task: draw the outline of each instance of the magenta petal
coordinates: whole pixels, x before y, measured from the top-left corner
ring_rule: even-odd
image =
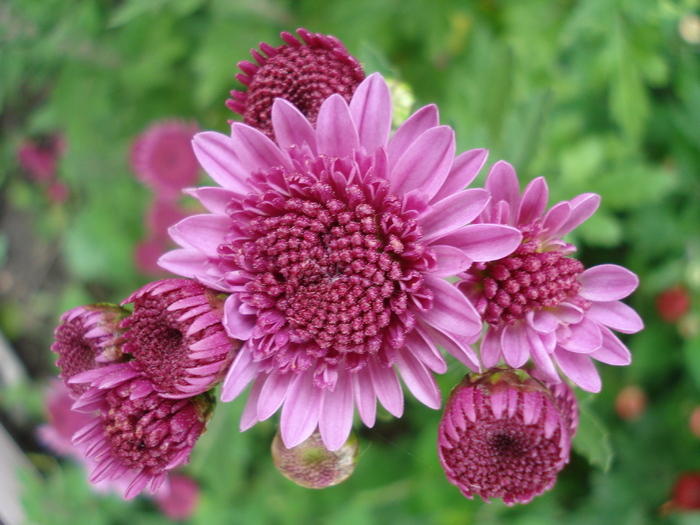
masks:
[[[568,337],[559,337],[559,345],[568,351],[579,353],[590,353],[599,348],[602,344],[602,334],[598,323],[584,316],[581,322],[564,327],[563,330],[568,333]]]
[[[158,265],[170,272],[184,277],[193,278],[197,275],[207,272],[209,268],[208,264],[209,258],[200,252],[190,249],[178,249],[166,253],[159,258]]]
[[[253,315],[249,315],[241,313],[242,302],[237,294],[233,294],[226,298],[224,305],[224,316],[223,323],[229,336],[235,339],[244,340],[248,340],[251,336],[256,324],[256,319]]]
[[[418,326],[406,336],[406,346],[413,355],[430,369],[437,373],[442,374],[447,371],[447,365],[435,344],[428,334],[424,332],[420,326]]]
[[[281,373],[274,371],[268,375],[267,379],[262,387],[257,405],[257,413],[259,421],[265,420],[274,414],[280,408],[286,397],[293,378],[295,374],[291,372],[285,373]]]
[[[425,275],[425,284],[434,291],[433,308],[421,314],[422,319],[439,330],[459,335],[470,336],[480,333],[481,329],[480,318],[474,307],[455,286],[441,279],[429,275]]]
[[[564,201],[558,203],[550,208],[545,215],[542,223],[544,231],[548,232],[551,237],[566,223],[570,216],[570,206],[568,202]]]
[[[635,333],[643,329],[644,325],[641,318],[634,309],[619,301],[612,301],[610,302],[594,302],[587,312],[587,316],[606,326],[618,331],[625,333]]]
[[[570,215],[567,221],[555,232],[553,232],[553,236],[562,237],[572,231],[578,226],[587,220],[598,209],[601,200],[599,195],[591,193],[587,193],[578,196],[569,202],[571,209]]]
[[[520,196],[520,190],[517,175],[513,166],[504,161],[497,161],[490,169],[485,184],[485,188],[492,196],[492,202],[495,204],[502,200],[507,203],[512,214],[517,213]],[[511,223],[510,218],[505,218],[504,222]]]
[[[257,406],[260,398],[260,393],[265,382],[267,376],[263,375],[258,375],[251,388],[248,395],[247,401],[240,419],[239,426],[240,431],[244,431],[249,429],[257,423],[259,422]]]
[[[470,258],[461,250],[452,246],[442,245],[432,245],[431,248],[434,252],[436,256],[437,265],[432,275],[436,277],[452,277],[466,270],[470,267],[472,262]]]
[[[249,172],[262,171],[266,171],[273,167],[284,166],[287,170],[294,171],[293,165],[274,142],[258,130],[243,124],[237,122],[232,125],[232,136],[236,153],[244,168]],[[240,192],[245,194],[249,191]]]
[[[273,104],[271,118],[276,140],[280,148],[285,149],[294,146],[300,146],[305,143],[308,144],[312,151],[316,152],[316,132],[304,115],[292,104],[285,99],[277,98]]]
[[[546,207],[548,199],[548,189],[544,177],[538,177],[530,182],[523,191],[518,210],[514,210],[517,214],[516,225],[526,225],[541,217]]]
[[[563,323],[574,324],[580,322],[584,315],[583,311],[578,307],[566,302],[562,302],[550,311]]]
[[[341,95],[333,94],[321,105],[316,124],[316,132],[318,153],[332,157],[343,157],[351,155],[359,146],[359,138],[347,104]]]
[[[518,229],[508,226],[497,224],[471,224],[462,227],[455,231],[439,238],[436,243],[452,245],[462,250],[475,262],[490,262],[510,255],[519,245],[522,239],[522,234]]]
[[[527,329],[526,331],[530,348],[530,354],[537,369],[544,380],[549,381],[553,383],[557,383],[561,382],[551,358],[548,352],[546,343],[536,331]]]
[[[405,121],[398,129],[389,142],[387,148],[387,152],[391,163],[389,167],[393,168],[404,153],[424,132],[439,125],[438,112],[436,105],[428,105],[418,110]]]
[[[433,204],[427,213],[419,220],[426,242],[430,240],[449,233],[473,221],[481,212],[487,204],[489,197],[488,193],[482,189],[469,189],[452,195]]]
[[[435,344],[439,345],[446,351],[471,370],[477,372],[481,372],[481,368],[478,358],[473,350],[464,339],[453,334],[448,334],[426,325],[421,327]]]
[[[190,188],[183,191],[198,200],[209,212],[219,215],[226,215],[226,209],[230,202],[234,200],[242,200],[243,196],[233,191],[217,187],[201,187],[197,188]]]
[[[224,239],[230,229],[232,222],[229,217],[219,216],[208,214],[194,215],[184,219],[169,229],[170,236],[179,244],[184,245],[197,249],[205,255],[213,258],[218,256],[218,248],[224,241]]]
[[[482,149],[473,149],[462,153],[455,158],[449,173],[444,183],[435,196],[433,200],[439,201],[464,189],[474,180],[485,163],[488,156],[488,150]]]
[[[380,402],[390,413],[396,417],[402,417],[404,407],[403,396],[400,383],[393,367],[387,368],[382,367],[378,359],[369,358],[367,367],[370,373],[375,392]]]
[[[586,391],[596,393],[600,391],[602,385],[600,377],[594,365],[590,360],[589,355],[573,353],[557,348],[553,354],[559,366],[564,374],[579,387]]]
[[[606,264],[593,267],[586,270],[580,275],[578,280],[583,285],[580,294],[583,298],[592,301],[597,301],[606,302],[619,300],[628,296],[637,288],[639,281],[636,275],[630,271],[617,265]]]
[[[548,333],[556,330],[560,322],[558,316],[551,312],[544,310],[538,310],[528,313],[528,317],[531,327],[538,332]]]
[[[454,157],[455,147],[454,131],[449,126],[438,126],[423,133],[408,149],[401,157],[391,172],[389,177],[393,192],[400,194],[404,194],[417,189],[431,199],[442,185],[448,174]]]
[[[256,376],[259,368],[259,363],[253,361],[252,355],[246,343],[241,348],[235,358],[224,380],[220,399],[224,402],[229,402],[236,398]]]
[[[214,181],[223,187],[241,194],[248,194],[247,180],[250,174],[241,163],[236,153],[235,145],[231,137],[215,132],[204,132],[195,135],[192,142],[194,152],[201,166]]]
[[[423,364],[419,361],[409,352],[402,348],[397,353],[397,360],[396,364],[407,387],[416,398],[422,403],[431,408],[436,409],[440,408],[441,404],[441,397],[439,389],[435,381],[433,374],[428,371]]]
[[[513,368],[520,368],[529,360],[531,350],[526,325],[522,321],[514,324],[505,326],[502,331],[500,341],[503,356],[506,363]]]
[[[602,327],[603,341],[601,348],[589,354],[589,356],[607,364],[618,366],[625,366],[631,364],[631,354],[628,348],[608,329]]]
[[[379,73],[374,73],[369,76],[360,84],[355,92],[349,105],[350,112],[356,125],[360,144],[369,154],[378,147],[386,145],[391,130],[392,116],[392,109],[391,96],[387,84]]]
[[[494,368],[499,362],[501,355],[501,332],[489,326],[482,340],[480,348],[481,360],[485,368]]]
[[[334,391],[326,391],[324,396],[319,419],[319,431],[323,441],[328,450],[333,451],[338,450],[347,440],[351,432],[353,419],[353,390],[346,370],[340,369]]]
[[[350,374],[355,402],[362,422],[368,427],[373,427],[376,419],[376,396],[374,390],[373,384],[369,370],[366,368],[354,373]]]
[[[288,449],[296,446],[308,438],[316,428],[318,424],[320,412],[324,391],[315,386],[313,380],[313,371],[310,370],[299,374],[294,378],[281,412],[280,431],[283,442]]]

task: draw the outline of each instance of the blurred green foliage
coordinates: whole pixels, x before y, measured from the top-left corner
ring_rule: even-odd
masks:
[[[513,507],[465,500],[446,480],[438,464],[434,441],[439,414],[408,400],[407,415],[400,421],[388,419],[361,433],[362,453],[355,475],[342,485],[318,492],[296,487],[275,471],[267,450],[275,429],[268,421],[243,434],[236,427],[243,400],[219,406],[209,430],[196,447],[188,472],[203,485],[202,500],[192,524],[466,524],[470,523],[555,524],[601,524],[700,523],[698,515],[661,513],[677,473],[700,468],[700,439],[689,431],[690,412],[700,404],[700,15],[699,0],[345,0],[20,0],[0,4],[0,191],[2,207],[26,214],[39,240],[57,248],[62,277],[48,295],[39,288],[32,297],[0,299],[0,327],[14,339],[32,328],[26,318],[16,312],[28,303],[55,323],[60,312],[78,304],[103,300],[116,302],[150,279],[135,270],[132,251],[144,234],[143,218],[149,195],[129,171],[128,152],[133,138],[155,120],[174,117],[198,121],[201,128],[225,131],[233,115],[223,106],[230,90],[241,87],[234,78],[237,63],[263,40],[277,46],[280,31],[301,27],[339,37],[370,71],[378,70],[410,85],[418,104],[437,103],[443,122],[456,128],[459,148],[487,147],[491,163],[503,158],[515,166],[524,184],[535,176],[546,175],[553,203],[589,191],[602,195],[601,210],[575,233],[580,257],[588,265],[610,262],[627,266],[640,275],[641,286],[630,302],[644,317],[647,329],[628,340],[635,362],[625,369],[602,366],[604,392],[586,399],[575,453],[554,490],[526,506]],[[30,522],[51,525],[165,523],[146,498],[130,503],[92,494],[78,466],[42,461],[42,478],[26,475],[26,509]],[[24,139],[60,132],[69,144],[58,173],[70,190],[67,202],[53,203],[19,168],[15,152]],[[662,321],[654,304],[658,293],[678,283],[691,294],[691,309],[676,323]],[[644,389],[649,402],[638,420],[622,420],[614,410],[617,394],[628,384]],[[439,382],[445,396],[463,373],[455,362]],[[13,256],[9,233],[0,234],[0,265]],[[51,362],[46,338],[46,371]],[[41,395],[30,387],[25,396]]]

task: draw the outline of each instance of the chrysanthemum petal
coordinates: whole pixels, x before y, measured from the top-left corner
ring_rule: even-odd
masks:
[[[445,281],[427,274],[424,281],[428,287],[434,291],[433,306],[429,311],[421,313],[423,320],[437,329],[458,335],[471,336],[481,331],[481,325],[480,318],[474,307],[456,287]]]
[[[644,324],[641,318],[637,312],[629,306],[619,301],[611,301],[609,302],[594,302],[587,312],[587,316],[606,326],[623,333],[635,333],[643,329]]]
[[[368,427],[373,427],[376,419],[376,397],[371,377],[369,370],[366,368],[354,373],[349,374],[353,390],[354,399],[362,422]]]
[[[231,201],[241,199],[242,195],[234,191],[218,187],[199,187],[197,188],[187,188],[183,192],[196,199],[210,212],[217,215],[226,215],[226,208]]]
[[[511,254],[518,246],[522,239],[522,234],[518,229],[508,226],[497,224],[469,224],[453,232],[441,237],[434,242],[442,244],[449,244],[461,249],[475,262],[487,262],[497,260]]]
[[[447,365],[445,361],[436,346],[434,341],[427,335],[419,325],[415,329],[406,336],[406,345],[412,354],[430,369],[437,373],[441,374],[447,372]]]
[[[538,311],[533,311],[528,314],[528,319],[532,328],[539,332],[549,333],[555,330],[559,324],[560,320],[554,313],[544,310],[536,310]]]
[[[360,144],[369,154],[378,147],[386,145],[391,128],[392,111],[391,98],[388,86],[380,74],[375,73],[368,76],[358,87],[349,105],[350,112],[357,128]]]
[[[617,265],[606,264],[593,267],[586,270],[580,275],[578,280],[583,285],[579,295],[588,300],[606,302],[619,300],[625,298],[637,288],[639,281],[636,275],[630,271]]]
[[[494,329],[496,328],[489,327],[483,337],[480,347],[480,353],[482,362],[485,368],[493,368],[498,364],[501,357],[502,346],[501,345],[501,331]]]
[[[530,354],[537,369],[544,380],[554,383],[561,382],[551,358],[547,350],[547,346],[538,333],[530,329],[526,329],[530,348]]]
[[[449,126],[438,126],[423,133],[408,149],[401,157],[390,173],[390,181],[393,191],[398,194],[407,193],[415,189],[421,190],[430,200],[442,185],[448,174],[454,157],[455,147],[454,131]]]
[[[305,143],[315,152],[317,151],[316,132],[305,116],[292,104],[286,100],[278,97],[273,104],[271,115],[272,123],[276,140],[280,148],[285,149],[294,146],[300,146]]]
[[[367,366],[370,373],[375,392],[380,402],[390,413],[396,417],[402,417],[404,405],[402,390],[397,376],[393,367],[389,368],[385,368],[379,363],[378,359],[369,359]]]
[[[280,373],[274,371],[267,376],[267,378],[262,388],[257,405],[257,412],[259,420],[265,420],[274,414],[280,408],[286,397],[290,386],[295,376],[294,372]]]
[[[282,166],[289,170],[293,170],[294,168],[289,159],[285,156],[277,145],[265,135],[256,129],[241,123],[234,122],[232,126],[232,136],[235,145],[237,158],[239,158],[242,165],[249,173],[260,171],[266,171],[274,167]]]
[[[254,316],[241,313],[242,302],[237,294],[233,294],[226,298],[224,305],[224,314],[223,323],[229,336],[235,339],[246,340],[250,338],[254,329],[256,324],[256,320]]]
[[[452,246],[444,245],[432,245],[431,248],[435,253],[436,257],[436,265],[435,269],[431,274],[436,277],[451,277],[456,275],[461,272],[466,271],[470,266],[472,262],[470,258],[461,250]]]
[[[602,344],[602,336],[599,323],[585,316],[580,322],[563,328],[567,332],[567,336],[559,337],[559,345],[568,351],[579,353],[589,353],[598,349]]]
[[[542,219],[543,230],[547,232],[552,236],[568,221],[571,212],[569,203],[565,201],[556,204],[549,209]]]
[[[209,260],[207,256],[199,252],[192,249],[176,249],[163,254],[158,261],[158,265],[168,271],[180,276],[191,278],[205,273],[210,269],[208,264]]]
[[[548,188],[544,177],[537,177],[530,182],[523,191],[518,210],[513,210],[517,212],[516,224],[521,225],[526,225],[541,217],[546,207],[548,199]]]
[[[505,326],[502,331],[500,343],[502,348],[502,352],[505,362],[510,366],[514,368],[520,368],[526,363],[530,356],[531,347],[528,335],[528,331],[524,322]]]
[[[569,202],[571,210],[568,220],[553,233],[554,236],[562,237],[570,232],[591,217],[599,206],[601,200],[599,195],[591,193],[586,193],[576,197]]]
[[[611,331],[606,328],[602,328],[603,342],[602,347],[588,355],[589,356],[604,363],[617,366],[625,366],[631,364],[631,354],[629,350]]]
[[[247,400],[239,424],[240,431],[244,431],[249,429],[260,421],[257,408],[263,386],[268,376],[263,374],[258,376],[255,380],[249,392]]]
[[[492,196],[492,202],[497,203],[502,200],[508,204],[511,214],[517,213],[520,196],[519,185],[517,175],[513,166],[504,161],[497,161],[490,169],[485,184],[485,188]],[[507,223],[511,223],[511,219],[503,217],[503,221]]]
[[[474,180],[485,163],[488,156],[488,150],[484,149],[472,149],[462,153],[455,158],[449,173],[442,186],[432,200],[437,202],[450,196],[464,189]]]
[[[591,361],[589,355],[573,353],[557,348],[554,353],[554,356],[563,373],[578,386],[584,390],[589,392],[596,393],[600,391],[602,386],[600,377],[594,365]]]
[[[236,147],[230,137],[216,132],[203,132],[197,134],[193,139],[193,149],[201,166],[213,180],[224,188],[234,191],[240,194],[245,194],[249,191],[247,181],[250,174],[241,163],[236,153]]]
[[[318,425],[321,406],[324,392],[315,386],[313,380],[313,371],[308,371],[299,374],[295,377],[286,400],[282,408],[280,426],[280,432],[284,443],[287,448],[293,448],[309,437]]]
[[[390,168],[393,168],[404,153],[424,132],[439,125],[438,108],[434,105],[428,105],[418,110],[412,115],[399,127],[387,146],[387,151],[390,161]]]
[[[465,191],[461,191],[435,203],[420,220],[425,242],[449,233],[473,221],[485,207],[489,199],[488,193],[482,189],[470,189]]]
[[[352,386],[346,370],[340,369],[334,391],[326,391],[324,397],[318,424],[320,433],[324,444],[329,451],[335,451],[342,447],[349,437],[352,428],[354,404]]]
[[[170,228],[169,232],[174,241],[181,245],[185,244],[198,250],[208,257],[216,257],[218,246],[222,243],[231,225],[231,219],[227,217],[212,215],[206,215],[195,215],[185,218],[174,226]]]
[[[351,155],[359,146],[359,137],[347,104],[341,95],[335,93],[325,101],[320,109],[316,125],[316,132],[318,153],[332,157],[343,157]]]
[[[259,363],[253,361],[252,355],[246,343],[239,351],[231,365],[222,386],[221,399],[224,402],[232,401],[242,392],[255,377],[259,368]]]
[[[433,375],[426,369],[424,365],[409,352],[402,348],[397,353],[397,360],[396,364],[407,387],[418,400],[430,408],[437,409],[441,407],[441,396]]]
[[[479,360],[474,351],[469,345],[465,338],[460,337],[453,334],[449,334],[426,325],[421,327],[427,334],[431,338],[433,342],[441,347],[451,355],[471,370],[477,372],[481,371]]]

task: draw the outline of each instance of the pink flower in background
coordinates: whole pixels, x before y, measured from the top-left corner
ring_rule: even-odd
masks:
[[[151,204],[147,211],[146,217],[147,237],[138,244],[134,254],[134,258],[137,268],[143,273],[153,275],[160,275],[166,273],[158,264],[158,260],[163,253],[175,247],[167,232],[168,228],[186,217],[188,213],[183,207],[173,200],[156,198]]]
[[[282,31],[281,36],[286,43],[276,48],[266,43],[260,43],[260,52],[252,49],[251,54],[257,63],[242,61],[238,65],[242,72],[235,76],[247,88],[243,91],[230,91],[233,98],[225,102],[228,108],[244,117],[245,123],[261,131],[269,137],[274,138],[271,116],[273,101],[277,98],[282,98],[292,103],[314,125],[321,105],[331,94],[339,94],[348,102],[365,75],[360,64],[335,37],[311,33],[304,29],[297,29],[301,42],[293,35]]]
[[[600,376],[590,358],[612,365],[628,365],[631,359],[629,349],[613,334],[612,329],[625,333],[635,333],[643,328],[643,322],[633,309],[620,301],[636,289],[639,280],[632,272],[616,265],[599,265],[586,270],[578,260],[567,257],[577,249],[561,239],[592,215],[599,205],[600,197],[594,194],[583,194],[571,200],[558,203],[545,213],[549,192],[544,178],[534,179],[521,194],[515,172],[509,164],[499,161],[491,169],[485,185],[492,198],[479,217],[478,222],[507,224],[519,228],[523,235],[522,243],[511,255],[495,261],[477,263],[460,276],[464,279],[457,285],[474,304],[488,326],[481,345],[481,359],[485,367],[493,367],[502,359],[512,368],[520,368],[531,358],[543,379],[552,383],[560,381],[556,366],[577,385],[587,391],[596,392],[601,388]]]
[[[54,134],[46,137],[42,140],[33,140],[27,139],[23,141],[17,151],[17,158],[21,168],[26,171],[33,181],[37,183],[48,185],[55,181],[57,170],[57,163],[61,156],[65,153],[66,147],[66,142],[62,135],[58,134]]]
[[[173,520],[185,520],[190,518],[195,512],[200,499],[201,489],[195,480],[183,474],[174,474],[169,477],[167,486],[163,486],[154,494],[154,501],[162,513],[169,518]]]
[[[489,195],[482,189],[463,190],[477,174],[487,156],[483,150],[469,151],[455,158],[454,130],[439,124],[435,106],[421,108],[390,137],[391,103],[388,87],[381,75],[373,74],[360,85],[349,105],[341,95],[333,95],[321,105],[315,128],[291,103],[277,98],[271,116],[277,144],[256,129],[234,122],[231,137],[207,131],[194,137],[195,152],[204,169],[221,187],[203,187],[190,192],[212,213],[192,216],[171,229],[172,237],[182,248],[162,257],[162,267],[228,294],[224,322],[231,337],[247,341],[237,356],[223,385],[222,400],[231,401],[253,382],[240,427],[245,429],[281,410],[281,436],[288,449],[307,439],[317,427],[328,450],[341,448],[350,433],[355,405],[364,424],[374,425],[377,399],[394,415],[401,416],[404,404],[398,374],[418,400],[435,409],[442,403],[432,372],[442,373],[447,369],[438,344],[470,368],[480,368],[469,344],[481,334],[481,319],[466,298],[443,278],[465,271],[475,261],[487,261],[508,255],[519,243],[522,235],[512,226],[469,223],[484,209]]]
[[[130,157],[132,169],[143,183],[152,188],[161,199],[176,199],[180,197],[183,188],[195,184],[199,176],[199,166],[192,150],[191,140],[198,130],[197,124],[172,120],[153,124],[136,139],[132,146]]]
[[[535,497],[552,488],[558,474],[569,461],[572,440],[578,423],[578,406],[573,391],[564,383],[547,386],[527,375],[526,371],[493,369],[482,375],[467,376],[451,393],[438,429],[438,456],[448,478],[469,500],[478,495],[488,502],[490,498],[502,498],[505,504],[527,503]]]

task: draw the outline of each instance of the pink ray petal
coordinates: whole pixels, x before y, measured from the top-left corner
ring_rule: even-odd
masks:
[[[492,202],[495,204],[501,201],[505,201],[513,214],[517,212],[520,199],[520,190],[517,175],[513,166],[504,161],[497,161],[490,169],[485,184],[485,188],[492,196]],[[510,224],[514,216],[503,221]]]
[[[508,256],[519,246],[522,239],[522,233],[518,229],[508,226],[497,224],[469,224],[453,232],[441,237],[434,242],[441,244],[450,244],[462,250],[475,262],[490,262]]]
[[[434,291],[433,307],[426,312],[422,313],[423,320],[439,330],[465,336],[473,336],[481,332],[481,325],[480,318],[474,307],[456,287],[448,282],[430,275],[425,275],[425,284]]]
[[[495,367],[500,362],[502,348],[501,345],[501,332],[493,327],[489,327],[486,332],[482,340],[480,349],[481,357],[484,367],[489,368]]]
[[[568,351],[579,353],[589,353],[594,351],[601,347],[603,341],[600,326],[597,322],[585,316],[579,323],[570,325],[566,328],[567,337],[559,337],[559,345]]]
[[[630,271],[620,266],[609,264],[604,264],[587,269],[580,275],[578,280],[583,285],[579,295],[587,300],[605,302],[620,300],[628,296],[637,288],[639,281],[636,275]]]
[[[539,177],[534,179],[527,185],[522,194],[520,201],[519,208],[514,210],[517,214],[516,225],[526,225],[541,217],[546,207],[548,199],[548,188],[544,177]]]
[[[234,122],[232,126],[232,136],[236,153],[244,168],[250,173],[260,171],[266,171],[271,168],[281,166],[290,171],[294,171],[294,166],[274,142],[265,135],[256,129],[241,123]],[[248,192],[240,192],[245,194]]]
[[[551,207],[543,217],[542,225],[544,231],[549,232],[549,236],[554,236],[555,232],[559,230],[569,219],[571,210],[568,202],[564,201],[565,202],[560,202]]]
[[[392,114],[391,96],[387,84],[379,73],[372,73],[360,84],[355,92],[349,105],[350,112],[356,125],[360,144],[369,154],[378,147],[386,145],[391,130]]]
[[[316,133],[318,153],[334,157],[343,157],[351,155],[359,146],[359,140],[357,131],[347,104],[341,95],[333,94],[323,102],[318,115],[316,126]]]
[[[248,397],[239,424],[240,431],[245,431],[251,428],[260,421],[257,408],[260,398],[260,394],[267,377],[266,375],[258,375],[254,382],[249,392]]]
[[[429,372],[423,364],[419,361],[409,352],[408,353],[404,347],[397,352],[397,360],[396,364],[407,387],[411,392],[420,402],[433,409],[439,409],[441,405],[441,395],[434,378],[433,374]]]
[[[435,253],[437,262],[436,267],[431,274],[436,277],[452,277],[468,269],[472,263],[471,259],[461,250],[452,246],[444,245],[432,245],[431,248]]]
[[[370,358],[367,365],[369,371],[376,395],[380,402],[390,413],[396,417],[402,417],[404,407],[403,396],[399,380],[393,368],[386,368],[382,367],[378,360]]]
[[[551,312],[544,310],[536,310],[538,311],[533,311],[528,314],[528,320],[531,327],[537,331],[547,333],[554,331],[558,327],[560,320],[558,316]]]
[[[481,367],[475,352],[464,339],[453,334],[448,334],[427,325],[420,326],[432,340],[436,344],[437,344],[471,370],[477,372],[481,372]]]
[[[244,340],[249,340],[256,325],[256,320],[255,316],[241,313],[241,309],[243,304],[238,294],[233,294],[226,298],[224,305],[224,316],[223,323],[229,336],[235,339]]]
[[[276,98],[272,106],[271,118],[276,140],[280,148],[285,149],[294,146],[300,146],[306,143],[314,153],[317,151],[316,132],[304,115],[292,104],[286,100],[281,98]]]
[[[426,131],[439,125],[438,111],[436,105],[428,105],[417,111],[406,120],[398,129],[389,142],[387,149],[388,156],[391,162],[390,168],[394,168],[396,163],[410,146]]]
[[[602,347],[588,355],[589,356],[604,363],[617,366],[625,366],[631,364],[631,354],[629,350],[611,331],[606,328],[602,328],[603,342]]]
[[[196,199],[210,212],[217,215],[226,215],[226,208],[231,201],[238,200],[242,200],[243,195],[227,189],[218,187],[199,187],[185,189],[184,192]]]
[[[608,302],[593,302],[587,313],[588,317],[595,320],[604,325],[623,333],[636,333],[643,329],[644,325],[643,321],[637,312],[627,305],[619,301],[612,301]]]
[[[282,408],[280,426],[281,437],[286,447],[291,448],[296,446],[305,440],[311,435],[318,425],[321,406],[325,392],[314,385],[313,380],[313,369],[296,375],[290,387],[287,399]]]
[[[488,193],[482,189],[469,189],[449,196],[444,199],[433,204],[431,208],[420,220],[425,242],[449,233],[471,222],[479,215],[486,205],[489,199]]]
[[[392,170],[389,177],[393,192],[398,194],[407,193],[417,188],[429,198],[432,198],[443,183],[449,172],[454,157],[455,147],[454,131],[449,126],[438,126],[425,132],[405,151]]]
[[[227,217],[208,214],[204,215],[194,215],[184,219],[169,229],[170,236],[179,244],[194,248],[209,257],[216,257],[218,254],[218,247],[223,241],[231,226],[231,219]]]
[[[349,437],[352,427],[354,406],[353,401],[353,392],[348,373],[345,369],[340,369],[335,387],[332,392],[326,391],[324,396],[319,419],[319,431],[326,448],[330,451],[335,451],[342,447]]]
[[[535,365],[544,380],[549,381],[553,383],[557,383],[561,382],[553,362],[547,349],[547,346],[536,331],[527,329],[526,331],[530,348],[530,354]]]
[[[195,155],[201,166],[213,180],[224,188],[234,191],[240,194],[247,194],[249,190],[247,181],[251,173],[243,166],[236,153],[236,147],[231,137],[215,132],[204,132],[195,135],[192,142]]]
[[[366,368],[354,373],[350,374],[354,397],[358,412],[363,423],[368,427],[373,427],[376,419],[376,397],[371,376],[369,370]]]
[[[292,372],[282,373],[273,370],[268,376],[262,388],[257,406],[257,412],[259,420],[266,420],[276,412],[285,400],[291,384],[296,374]]]
[[[221,401],[226,402],[232,401],[239,395],[257,375],[259,367],[259,363],[253,361],[252,355],[246,343],[239,351],[234,360],[224,380],[221,393]]]
[[[444,199],[466,188],[474,180],[485,163],[488,156],[488,150],[482,149],[474,149],[463,152],[454,159],[450,172],[439,190],[433,199],[436,202]]]
[[[435,343],[425,331],[418,325],[415,329],[406,336],[406,346],[416,358],[430,369],[437,373],[441,374],[447,372],[447,365],[439,351],[435,345]]]
[[[579,387],[588,392],[596,393],[600,391],[602,386],[600,377],[594,365],[591,361],[589,355],[573,353],[557,348],[554,353],[554,358],[564,374]]]
[[[569,202],[571,209],[570,215],[567,221],[562,225],[551,235],[558,237],[562,237],[572,231],[581,224],[593,215],[599,206],[601,200],[599,195],[591,193],[586,193],[576,197]]]
[[[511,325],[508,325],[503,328],[500,342],[504,359],[508,365],[514,368],[520,368],[528,361],[531,351],[531,344],[528,335],[527,325],[523,322],[519,322]]]

